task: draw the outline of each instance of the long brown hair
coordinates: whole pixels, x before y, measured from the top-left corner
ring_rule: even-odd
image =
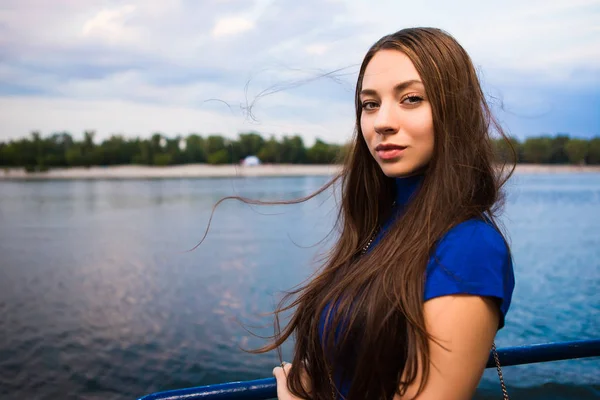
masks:
[[[250,352],[261,353],[277,349],[291,336],[296,340],[292,365],[303,366],[310,380],[310,393],[302,386],[300,368],[292,368],[288,378],[288,386],[292,393],[302,398],[331,399],[332,391],[328,372],[352,381],[347,399],[381,398],[390,399],[395,393],[402,394],[421,372],[420,394],[429,374],[429,338],[424,322],[423,305],[425,269],[436,243],[451,227],[471,218],[487,218],[498,228],[495,218],[502,204],[502,186],[511,175],[514,167],[506,175],[503,168],[496,168],[490,135],[494,130],[506,139],[502,129],[492,116],[470,57],[454,38],[441,30],[432,28],[410,28],[383,37],[369,49],[361,65],[355,95],[356,119],[355,133],[341,172],[316,193],[293,202],[308,200],[337,182],[341,183],[341,204],[337,221],[340,237],[324,258],[323,266],[308,282],[287,293],[274,313],[276,330],[270,344]],[[410,58],[421,78],[431,105],[435,136],[434,152],[419,189],[403,213],[392,225],[378,245],[369,253],[361,256],[361,250],[391,212],[394,195],[394,179],[385,176],[371,155],[362,136],[360,121],[362,111],[359,99],[365,69],[375,53],[383,49],[392,49],[402,52]],[[335,304],[328,317],[332,323],[325,332],[323,344],[319,338],[319,323],[327,304]],[[279,326],[279,313],[294,310],[288,323],[282,330]],[[292,202],[264,202],[240,199],[253,204],[276,204]],[[343,327],[338,333],[331,327]]]

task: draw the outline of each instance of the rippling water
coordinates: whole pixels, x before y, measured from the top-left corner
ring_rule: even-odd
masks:
[[[240,350],[265,344],[244,329],[260,334],[272,334],[271,319],[260,315],[271,310],[283,291],[292,288],[313,272],[315,256],[331,243],[325,240],[335,218],[334,199],[325,194],[305,204],[283,207],[251,207],[231,200],[218,208],[207,239],[196,251],[188,252],[202,237],[213,204],[223,196],[237,194],[264,199],[282,199],[306,195],[326,181],[321,177],[293,178],[190,179],[174,180],[0,182],[0,399],[133,399],[153,391],[267,377],[278,360],[277,354],[252,355]],[[511,181],[505,218],[515,256],[517,284],[506,327],[497,337],[498,347],[600,337],[600,174],[567,175],[516,175]],[[504,368],[512,399],[591,399],[600,397],[600,359],[585,359]],[[494,370],[487,370],[477,398],[501,398]],[[290,346],[285,347],[284,358],[290,359]]]

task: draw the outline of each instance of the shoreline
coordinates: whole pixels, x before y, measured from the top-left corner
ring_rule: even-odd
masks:
[[[223,165],[218,166],[203,164],[188,164],[182,165],[161,167],[130,165],[101,167],[97,166],[88,168],[82,167],[52,169],[46,172],[27,173],[23,168],[7,168],[0,171],[0,181],[13,180],[24,180],[107,179],[171,179],[194,178],[277,177],[312,176],[331,176],[339,171],[340,165],[321,165],[265,164],[257,166]],[[550,174],[573,173],[600,173],[600,165],[589,166],[559,165],[519,164],[515,170],[515,174]]]

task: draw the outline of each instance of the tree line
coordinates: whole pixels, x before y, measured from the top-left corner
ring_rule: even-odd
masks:
[[[191,134],[187,136],[168,137],[160,133],[155,133],[149,138],[126,138],[121,135],[116,135],[96,144],[94,131],[85,131],[82,140],[76,140],[67,132],[55,133],[46,137],[35,131],[29,137],[0,143],[0,166],[7,168],[23,167],[28,171],[45,171],[52,168],[103,166],[132,164],[162,166],[196,163],[219,164],[239,163],[244,158],[251,155],[257,156],[262,163],[309,164],[329,164],[341,161],[348,146],[328,143],[318,139],[311,147],[306,147],[300,135],[286,136],[278,139],[273,136],[267,139],[256,132],[240,133],[236,139],[229,139],[216,133],[205,137],[198,134]],[[600,164],[600,136],[589,139],[570,138],[568,134],[558,134],[554,136],[546,135],[528,138],[522,142],[515,139],[510,139],[519,163],[554,164]],[[503,139],[495,139],[493,144],[498,161],[512,160],[512,149]]]

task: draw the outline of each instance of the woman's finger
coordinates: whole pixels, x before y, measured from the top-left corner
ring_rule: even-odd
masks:
[[[292,368],[292,365],[293,364],[284,362],[283,365],[284,363],[283,369],[286,376],[288,375],[291,368]]]
[[[273,375],[275,376],[277,384],[277,392],[279,400],[303,400],[300,398],[292,395],[289,391],[287,385],[287,379],[293,364],[284,362],[281,364],[284,366],[278,366],[273,369]],[[305,389],[310,393],[310,384],[305,371],[301,370],[301,377],[302,383]]]
[[[275,377],[279,384],[280,375],[284,374],[283,373],[283,371],[282,367],[278,366],[279,367],[275,367],[272,372],[273,376]]]
[[[287,388],[287,377],[291,368],[291,364],[287,363],[282,363],[284,367],[278,366],[273,369],[273,375],[275,376],[277,384],[277,394],[279,400],[289,400],[296,399],[289,392]]]
[[[291,364],[289,363],[283,362],[282,365],[284,366],[278,366],[274,368],[272,372],[276,379],[279,378],[283,377],[287,377],[287,373],[288,375],[290,368],[291,370]]]

